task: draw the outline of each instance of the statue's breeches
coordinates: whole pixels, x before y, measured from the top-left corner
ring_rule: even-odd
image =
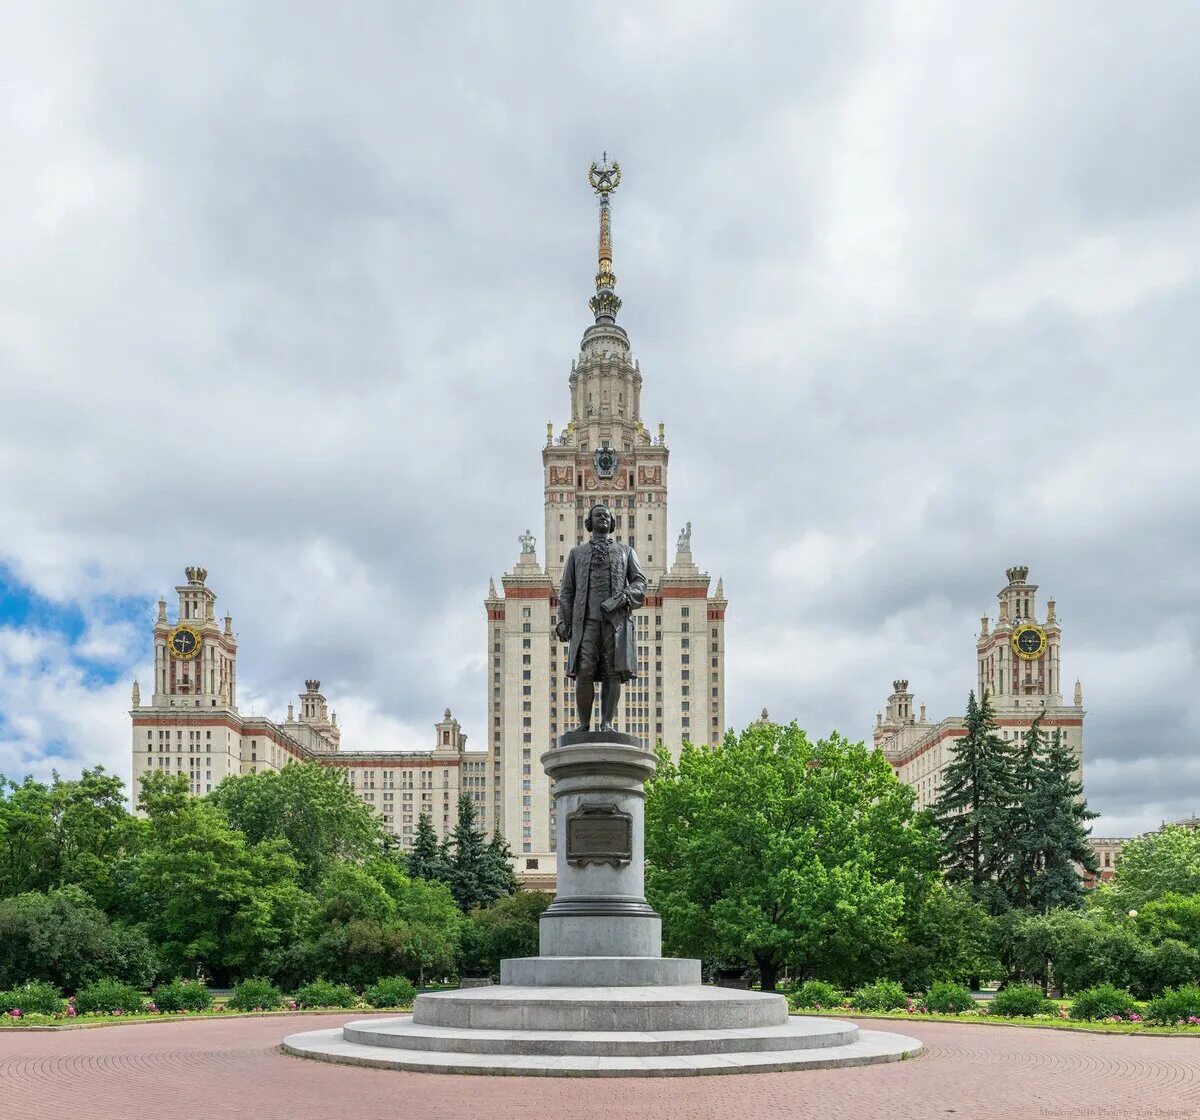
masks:
[[[577,668],[577,677],[586,680],[604,680],[619,676],[616,666],[616,633],[611,623],[589,619],[585,621],[579,648]]]

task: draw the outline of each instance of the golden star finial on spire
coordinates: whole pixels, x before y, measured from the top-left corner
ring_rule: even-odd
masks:
[[[600,225],[598,255],[598,270],[595,280],[597,293],[588,301],[597,323],[615,323],[615,317],[622,303],[615,293],[616,278],[612,270],[613,255],[610,216],[610,195],[618,188],[621,178],[620,165],[614,160],[610,165],[605,150],[600,163],[593,162],[589,169],[589,182],[600,201]]]

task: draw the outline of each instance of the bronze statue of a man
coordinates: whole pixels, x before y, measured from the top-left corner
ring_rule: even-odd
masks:
[[[613,730],[622,683],[637,677],[637,644],[632,611],[644,604],[647,583],[633,548],[611,539],[615,519],[606,505],[596,504],[590,510],[584,523],[592,538],[572,548],[566,562],[560,589],[556,633],[560,640],[570,643],[566,674],[576,680],[576,703],[580,730],[589,730],[597,680],[603,681],[601,730]]]

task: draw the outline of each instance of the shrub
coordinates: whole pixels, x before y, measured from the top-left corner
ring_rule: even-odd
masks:
[[[364,998],[374,1007],[410,1007],[417,996],[416,988],[406,977],[396,976],[380,979],[364,991]]]
[[[98,1012],[117,1013],[135,1013],[143,1010],[143,996],[138,989],[113,979],[101,979],[80,990],[75,997],[75,1007],[78,1013]]]
[[[837,1006],[841,1000],[839,991],[830,983],[816,979],[806,981],[800,985],[790,997],[790,1003],[796,1008],[828,1008]]]
[[[58,990],[54,985],[39,981],[28,981],[22,985],[5,992],[0,992],[0,1013],[6,1013],[18,1008],[23,1016],[34,1014],[53,1015],[63,1011],[64,1003]]]
[[[851,997],[851,1004],[856,1009],[866,1011],[887,1011],[903,1009],[907,1006],[907,996],[901,984],[891,980],[877,980],[856,990]]]
[[[1200,986],[1190,985],[1173,989],[1169,988],[1156,998],[1150,1001],[1148,1007],[1148,1016],[1157,1023],[1174,1024],[1181,1020],[1185,1022],[1193,1018],[1200,1018]]]
[[[1070,1018],[1077,1020],[1096,1020],[1109,1018],[1115,1015],[1124,1015],[1137,1011],[1137,1004],[1129,992],[1109,984],[1102,984],[1087,988],[1075,993],[1069,1013]]]
[[[205,985],[177,977],[166,984],[161,985],[154,990],[152,998],[159,1011],[166,1012],[191,1011],[206,1011],[211,1008],[213,1000],[212,994]]]
[[[234,992],[227,1005],[230,1009],[244,1011],[281,1009],[283,1005],[283,996],[279,989],[269,981],[264,979],[247,979],[235,986]]]
[[[976,1008],[976,1004],[969,989],[961,984],[945,981],[933,983],[927,995],[925,1002],[929,1012],[944,1014],[955,1014]]]
[[[294,994],[295,1001],[300,1008],[353,1008],[358,1001],[357,995],[347,986],[334,984],[322,979],[318,979],[298,989]]]
[[[989,1014],[1011,1017],[1045,1014],[1056,1014],[1058,1009],[1057,1003],[1047,998],[1039,987],[1032,985],[1010,985],[997,993],[988,1006]]]

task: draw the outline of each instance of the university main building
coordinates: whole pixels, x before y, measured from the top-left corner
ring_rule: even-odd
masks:
[[[428,751],[346,751],[318,680],[310,680],[283,721],[243,715],[237,709],[237,644],[229,615],[219,622],[203,568],[189,568],[178,592],[177,620],[170,622],[162,599],[154,629],[154,685],[149,705],[142,704],[137,683],[133,695],[133,780],[153,768],[188,774],[193,794],[205,794],[226,776],[279,768],[292,758],[341,767],[361,798],[381,815],[385,829],[410,845],[419,813],[428,812],[441,836],[451,831],[460,792],[474,800],[485,828],[502,830],[517,857],[517,869],[530,883],[553,882],[554,824],[548,781],[538,759],[575,720],[573,683],[566,675],[566,646],[554,636],[558,588],[569,549],[584,539],[586,510],[598,501],[609,505],[616,519],[615,537],[636,549],[649,585],[644,607],[636,613],[638,676],[623,691],[617,726],[651,748],[660,740],[677,753],[683,740],[715,744],[725,732],[724,618],[727,604],[720,580],[714,588],[692,558],[690,522],[672,538],[668,510],[668,447],[661,421],[653,435],[642,419],[642,374],[617,315],[621,305],[612,268],[611,197],[620,180],[619,166],[606,162],[591,167],[590,181],[599,201],[599,252],[592,315],[568,379],[570,407],[565,426],[548,425],[541,453],[544,512],[542,557],[530,530],[524,534],[516,562],[486,596],[487,688],[487,750],[466,750],[466,736],[447,708]]]

